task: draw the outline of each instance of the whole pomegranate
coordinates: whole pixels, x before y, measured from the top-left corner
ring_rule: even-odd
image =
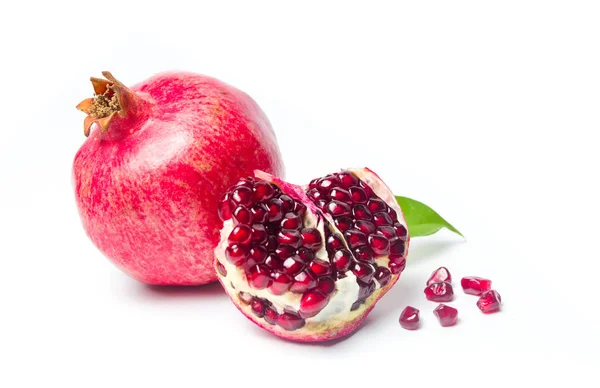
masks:
[[[391,191],[377,175],[368,168],[346,170],[313,180],[308,186],[302,187],[290,184],[261,171],[256,171],[254,177],[242,178],[222,195],[218,213],[224,222],[219,245],[215,250],[215,267],[222,285],[240,311],[256,324],[280,337],[307,342],[328,340],[347,335],[354,331],[374,307],[376,302],[395,284],[404,268],[410,240],[404,216]]]
[[[254,169],[261,169],[282,177],[284,169],[275,135],[267,118],[257,104],[245,93],[216,79],[201,75],[183,72],[160,73],[128,89],[108,72],[102,72],[106,79],[90,78],[96,95],[81,102],[77,108],[88,114],[84,122],[84,134],[88,137],[75,156],[73,164],[73,175],[77,206],[85,231],[99,250],[125,272],[141,282],[158,285],[197,285],[216,281],[213,251],[219,240],[219,231],[222,225],[217,215],[217,206],[220,195],[241,176],[252,174]]]

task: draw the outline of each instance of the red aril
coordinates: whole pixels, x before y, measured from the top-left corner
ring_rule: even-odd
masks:
[[[491,290],[484,293],[480,297],[477,302],[477,306],[482,312],[487,313],[491,313],[496,312],[500,310],[501,302],[501,298],[499,293],[495,290]]]
[[[433,283],[443,282],[452,283],[452,279],[451,275],[449,271],[446,267],[440,267],[433,272],[430,277],[427,281],[426,285],[428,286],[432,284]]]
[[[442,304],[434,309],[433,313],[437,318],[442,327],[452,326],[456,324],[458,320],[458,312],[455,308]]]
[[[452,301],[454,295],[452,285],[446,282],[440,282],[436,283],[433,283],[426,287],[424,291],[427,299],[431,301],[440,302],[447,302]]]
[[[492,283],[491,280],[479,277],[473,276],[469,276],[461,278],[461,284],[463,291],[467,294],[476,295],[480,295],[485,292],[491,290]]]
[[[408,330],[415,330],[419,328],[419,310],[411,306],[407,306],[402,312],[399,319],[400,325],[404,328]]]

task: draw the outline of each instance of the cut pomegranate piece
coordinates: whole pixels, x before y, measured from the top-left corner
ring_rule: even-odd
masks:
[[[399,319],[399,322],[402,327],[408,330],[415,330],[419,328],[419,310],[411,306],[407,306],[402,312]]]
[[[480,295],[485,292],[491,290],[492,283],[491,280],[479,277],[473,276],[469,276],[461,278],[461,284],[463,291],[467,294],[476,295]]]
[[[424,291],[427,299],[431,301],[440,302],[448,302],[453,300],[453,289],[451,284],[446,282],[439,282],[437,283],[433,283],[426,287]]]
[[[442,304],[441,304],[435,308],[433,312],[437,318],[442,327],[452,326],[456,324],[458,320],[458,312],[455,308]]]
[[[496,290],[490,290],[483,293],[477,302],[477,306],[482,312],[487,313],[491,313],[496,312],[500,310],[501,302],[501,296]]]
[[[426,284],[428,286],[434,283],[443,282],[451,283],[452,282],[452,278],[450,273],[446,267],[439,267],[439,268],[435,270],[427,281]]]

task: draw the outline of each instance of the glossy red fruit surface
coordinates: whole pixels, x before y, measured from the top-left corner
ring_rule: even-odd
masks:
[[[485,292],[491,290],[492,283],[491,280],[479,277],[473,276],[469,276],[461,278],[461,284],[463,291],[467,294],[476,295],[480,295]]]
[[[408,330],[414,330],[418,329],[420,324],[419,319],[419,310],[411,306],[407,306],[402,312],[399,319],[400,325],[404,328]]]
[[[426,285],[428,286],[432,284],[433,283],[443,282],[452,283],[452,279],[451,275],[449,271],[446,267],[440,267],[433,272],[428,280],[427,279]]]
[[[433,283],[426,287],[424,291],[426,298],[431,301],[440,302],[448,302],[453,300],[454,294],[453,289],[451,284],[446,282],[439,282],[437,283]]]
[[[445,327],[449,326],[453,326],[457,323],[458,319],[458,312],[455,308],[442,304],[434,309],[433,313],[437,318],[441,326]]]
[[[484,293],[480,297],[477,302],[477,307],[484,313],[491,313],[496,312],[500,310],[501,303],[501,298],[499,293],[495,290],[491,290]]]

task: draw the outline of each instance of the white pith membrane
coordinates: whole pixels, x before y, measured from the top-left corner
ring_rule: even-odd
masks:
[[[326,305],[314,316],[305,318],[302,326],[293,330],[287,330],[254,314],[249,301],[254,298],[270,301],[270,308],[281,314],[287,311],[298,312],[303,294],[287,291],[280,295],[273,294],[268,288],[256,289],[249,284],[244,270],[229,262],[224,252],[229,245],[228,238],[235,225],[232,219],[225,221],[220,234],[220,242],[215,251],[217,275],[224,288],[239,309],[249,318],[262,327],[276,334],[286,338],[304,340],[322,340],[335,337],[347,327],[361,320],[374,303],[393,286],[400,274],[391,274],[390,281],[383,287],[374,277],[375,289],[357,308],[355,304],[359,298],[360,287],[356,276],[349,270],[345,272],[345,277],[335,280],[335,290],[330,296]],[[307,187],[292,186],[263,172],[255,172],[257,179],[277,184],[283,193],[306,205],[307,209],[302,220],[304,228],[316,228],[321,235],[322,245],[315,253],[315,257],[327,262],[334,268],[326,248],[326,237],[325,228],[329,228],[329,233],[337,235],[341,240],[344,246],[352,252],[342,232],[336,227],[332,216],[318,209],[305,194]],[[407,228],[402,212],[390,190],[375,173],[368,169],[348,169],[344,172],[349,172],[369,186],[375,195],[385,202],[397,215],[396,222]],[[375,256],[375,265],[387,268],[389,263],[388,255]],[[405,258],[409,247],[409,236],[406,235],[404,256]],[[220,262],[226,271],[218,268]]]

